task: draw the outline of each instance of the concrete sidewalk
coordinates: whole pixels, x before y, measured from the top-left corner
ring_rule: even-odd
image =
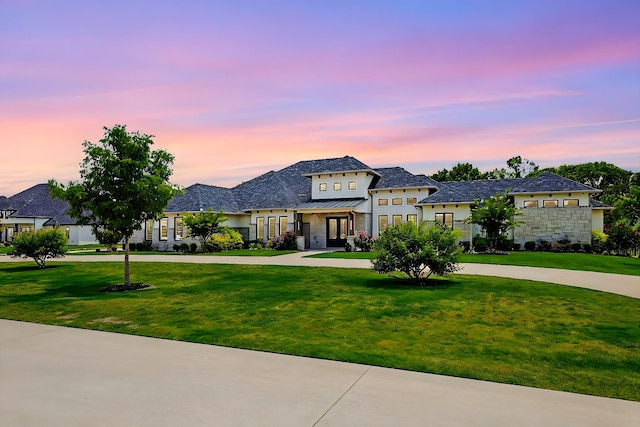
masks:
[[[553,391],[345,363],[108,333],[0,320],[0,425],[7,426],[369,426],[634,426],[640,425],[640,403]]]

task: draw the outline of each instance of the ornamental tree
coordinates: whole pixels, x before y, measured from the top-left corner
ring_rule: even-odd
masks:
[[[484,200],[475,199],[475,207],[472,211],[471,216],[464,221],[468,223],[478,224],[486,234],[487,240],[487,252],[492,253],[496,252],[500,239],[504,238],[504,233],[516,227],[520,224],[515,217],[521,214],[520,210],[516,208],[509,198],[508,190],[502,195],[498,193],[496,195]]]
[[[34,259],[39,268],[45,268],[47,259],[60,258],[66,255],[66,246],[68,239],[64,232],[56,228],[57,229],[43,229],[36,231],[23,232],[16,235],[12,242],[12,248],[10,253],[12,257],[20,258],[25,257]]]
[[[374,270],[379,273],[388,273],[399,272],[406,275],[413,283],[423,285],[432,274],[443,276],[459,270],[458,259],[461,249],[457,242],[461,234],[459,230],[440,225],[431,225],[424,221],[417,225],[411,222],[406,222],[388,228],[374,243],[374,252],[372,262]]]
[[[227,220],[227,218],[222,210],[214,213],[210,207],[207,211],[202,211],[195,213],[188,213],[184,214],[184,223],[189,229],[189,233],[190,235],[199,239],[202,251],[207,252],[207,242],[212,235],[223,230],[221,224]]]
[[[173,196],[180,194],[181,190],[169,182],[172,171],[173,155],[163,150],[151,150],[153,136],[134,132],[128,132],[124,125],[116,125],[112,128],[104,127],[104,136],[97,145],[86,140],[83,144],[85,156],[80,169],[80,181],[71,182],[67,185],[59,184],[53,179],[49,181],[49,188],[52,196],[68,201],[70,205],[69,213],[79,224],[92,226],[94,235],[99,236],[104,229],[122,237],[125,243],[124,260],[124,286],[131,286],[129,264],[129,240],[135,231],[141,229],[146,220],[157,219],[162,213]]]

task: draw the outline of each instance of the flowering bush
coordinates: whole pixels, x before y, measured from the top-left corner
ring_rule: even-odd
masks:
[[[220,233],[214,234],[207,240],[206,245],[206,252],[217,252],[237,249],[241,249],[243,245],[243,240],[241,234],[233,230],[229,229],[225,229]]]
[[[295,231],[288,231],[269,241],[268,247],[277,250],[297,250],[298,248]]]
[[[363,231],[358,231],[354,239],[354,244],[356,248],[364,252],[368,252],[372,250],[373,244],[375,243],[375,239]]]

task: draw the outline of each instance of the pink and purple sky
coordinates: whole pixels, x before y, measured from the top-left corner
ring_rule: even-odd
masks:
[[[401,166],[411,172],[431,174],[460,162],[470,162],[484,171],[504,166],[507,159],[518,154],[544,167],[604,160],[629,170],[640,171],[640,0],[428,1],[327,0],[302,2],[265,0],[201,1],[68,1],[0,0],[0,195],[9,196],[53,177],[62,182],[77,180],[83,140],[98,142],[106,125],[125,124],[129,130],[155,135],[155,146],[175,154],[173,183],[186,186],[197,182],[228,187],[298,161],[352,155],[372,167]]]

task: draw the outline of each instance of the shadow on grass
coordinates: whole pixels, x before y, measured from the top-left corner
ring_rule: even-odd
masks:
[[[369,288],[391,290],[416,290],[433,291],[451,288],[461,283],[461,280],[450,277],[442,278],[429,279],[421,283],[417,283],[405,278],[389,277],[381,277],[378,279],[373,279],[364,282],[364,286]]]
[[[26,272],[45,271],[50,271],[54,269],[64,268],[69,266],[56,264],[57,265],[47,265],[43,268],[39,268],[36,264],[21,264],[13,267],[4,268],[3,271],[10,273]]]

